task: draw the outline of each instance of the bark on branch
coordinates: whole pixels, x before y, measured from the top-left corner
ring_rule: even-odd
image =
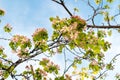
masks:
[[[94,25],[96,26],[91,25],[87,25],[88,28],[101,28],[105,29],[116,28],[120,28],[120,25],[116,26],[117,25],[106,26],[102,26]]]

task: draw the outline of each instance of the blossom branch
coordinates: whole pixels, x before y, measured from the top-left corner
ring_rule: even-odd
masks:
[[[116,28],[120,28],[120,25],[110,25],[110,22],[107,23],[109,24],[104,26],[102,25],[95,25],[94,21],[94,17],[98,14],[100,13],[95,13],[101,9],[105,9],[100,7],[99,6],[96,10],[90,3],[89,0],[88,1],[88,5],[92,8],[94,12],[92,17],[91,17],[93,25],[88,25],[90,24],[86,25],[86,27],[91,28],[96,28],[107,29]],[[63,7],[67,12],[70,16],[73,16],[69,9],[67,8],[63,0],[60,0],[60,2],[56,0],[51,0],[57,3],[58,4],[62,5]],[[114,16],[116,16],[120,15],[118,14],[116,15]]]
[[[99,79],[101,77],[107,72],[110,71],[108,69],[99,74],[99,76],[95,78],[95,80]],[[114,62],[115,59],[119,56],[120,56],[120,54],[118,54],[114,56],[109,63],[109,64],[113,64],[111,63]]]

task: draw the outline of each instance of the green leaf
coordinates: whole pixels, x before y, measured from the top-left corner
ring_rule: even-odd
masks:
[[[111,16],[110,18],[111,22],[114,18],[114,16]]]
[[[13,51],[14,50],[15,50],[17,46],[13,43],[15,42],[10,42],[9,45]]]
[[[54,17],[51,17],[49,18],[51,22],[52,21],[54,20]]]
[[[9,74],[8,71],[4,71],[3,74],[3,76],[5,79],[8,78]]]
[[[56,77],[55,80],[67,80],[63,78],[65,77],[64,76],[60,76],[62,77]]]
[[[70,49],[74,49],[75,47],[74,41],[73,43],[72,41],[68,44],[70,48]]]
[[[74,63],[81,64],[82,62],[82,60],[78,59],[75,58],[74,61]]]
[[[118,8],[120,11],[120,5],[119,3]]]
[[[5,58],[8,56],[5,54],[3,54],[2,57]]]
[[[52,40],[54,40],[58,38],[59,34],[59,32],[55,31],[53,31]]]
[[[58,48],[58,52],[61,53],[62,53],[63,49],[65,46],[64,44],[60,45]]]
[[[112,30],[110,30],[107,32],[110,37],[112,34]]]
[[[100,4],[102,0],[95,0],[96,5],[97,4]]]
[[[115,0],[107,0],[107,2],[111,3]]]
[[[76,12],[79,12],[79,9],[78,8],[74,8],[75,13]]]
[[[104,7],[105,9],[109,9],[111,8],[107,5],[105,5]]]
[[[106,34],[105,33],[105,32],[101,30],[100,29],[97,33],[98,38],[104,38]]]
[[[43,66],[43,67],[47,65],[46,61],[40,61],[40,63],[39,64]]]
[[[16,74],[18,72],[15,70],[11,72],[14,74]]]
[[[111,62],[110,64],[107,64],[106,69],[111,70],[113,70],[113,66]]]
[[[9,33],[10,31],[11,33],[12,27],[8,24],[4,26],[4,31]]]

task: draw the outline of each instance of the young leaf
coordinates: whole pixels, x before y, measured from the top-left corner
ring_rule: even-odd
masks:
[[[107,2],[111,3],[115,0],[107,0]]]
[[[5,13],[4,10],[0,9],[0,16],[4,16]]]
[[[96,5],[97,4],[100,4],[102,0],[95,0]]]

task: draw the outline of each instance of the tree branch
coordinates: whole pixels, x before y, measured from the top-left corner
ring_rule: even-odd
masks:
[[[58,4],[62,5],[63,7],[67,12],[70,16],[74,16],[72,14],[66,6],[63,0],[59,0],[61,1],[59,2],[55,0],[51,0],[57,3]]]
[[[100,25],[102,26],[97,25],[93,24],[95,25],[89,25],[88,23],[87,27],[90,28],[98,28],[105,29],[116,28],[120,28],[120,25],[108,25],[104,26]],[[70,11],[66,6],[63,0],[60,0],[60,2],[56,0],[51,0],[57,3],[58,4],[62,5],[63,7],[67,12],[70,16],[74,16],[73,15]],[[96,11],[94,7],[89,3],[89,0],[88,0],[88,4],[92,7],[93,11]],[[102,7],[101,9],[103,9]]]
[[[105,29],[116,28],[120,28],[120,25],[116,25],[104,26],[94,25],[96,26],[91,25],[87,25],[88,28],[100,28]]]
[[[110,71],[108,69],[104,71],[98,75],[99,76],[95,78],[95,80],[99,79],[101,77],[108,71]],[[112,60],[108,63],[111,64],[113,62],[114,62],[115,59],[119,56],[120,56],[120,53],[116,55],[111,59]]]

